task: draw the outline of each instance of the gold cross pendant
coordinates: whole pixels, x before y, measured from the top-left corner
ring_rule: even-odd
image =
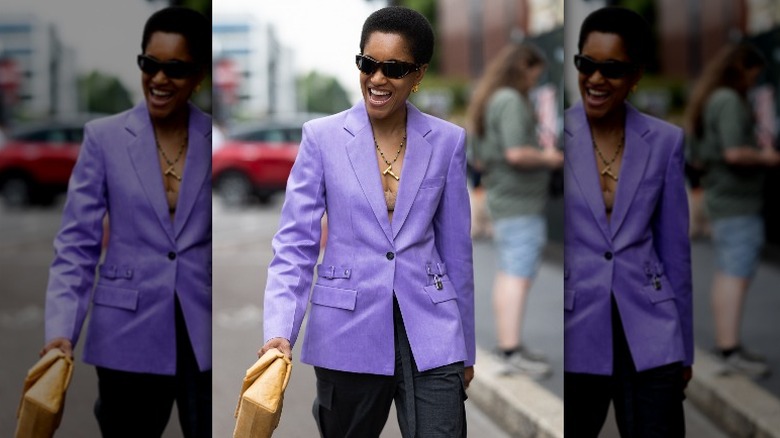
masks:
[[[164,175],[168,175],[173,176],[176,180],[181,181],[182,179],[182,177],[177,174],[174,170],[174,169],[173,165],[172,165],[168,167],[168,168],[164,173]]]
[[[384,175],[388,175],[388,174],[395,178],[398,182],[400,179],[400,177],[395,174],[392,169],[392,165],[391,165],[381,173]]]
[[[604,175],[608,176],[614,180],[614,181],[618,181],[618,177],[612,173],[611,167],[609,166],[607,166],[601,171],[601,175],[604,176]]]

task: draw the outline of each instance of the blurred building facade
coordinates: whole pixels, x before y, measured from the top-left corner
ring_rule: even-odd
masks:
[[[4,60],[6,74],[18,76],[18,82],[12,86],[4,86],[3,113],[7,116],[12,113],[24,117],[36,117],[57,115],[77,111],[78,102],[77,89],[77,77],[75,65],[75,51],[61,42],[56,27],[30,14],[1,14],[0,19],[0,59]]]
[[[297,104],[294,68],[292,51],[285,47],[279,42],[272,24],[260,22],[249,16],[218,16],[213,18],[212,31],[213,63],[223,69],[218,73],[225,76],[215,77],[215,105],[220,109],[216,111],[224,119],[232,116],[245,117],[255,117],[296,111]]]
[[[738,40],[748,32],[748,0],[680,0],[659,0],[657,5],[658,11],[657,29],[658,33],[658,47],[664,50],[657,50],[662,74],[670,77],[691,78],[698,76],[706,62],[725,44]]]
[[[485,65],[510,40],[516,40],[550,31],[563,25],[563,1],[557,0],[440,0],[437,4],[437,14],[442,52],[440,67],[441,75],[474,79],[480,76]]]

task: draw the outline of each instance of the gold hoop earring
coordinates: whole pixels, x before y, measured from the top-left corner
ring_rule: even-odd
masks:
[[[413,85],[412,90],[413,93],[417,93],[419,90],[419,83],[417,83]]]

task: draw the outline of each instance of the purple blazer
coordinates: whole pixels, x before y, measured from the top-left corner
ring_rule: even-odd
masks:
[[[632,356],[638,372],[678,361],[691,366],[693,359],[691,259],[688,232],[688,206],[684,181],[683,130],[668,123],[643,114],[626,104],[625,149],[612,216],[608,223],[600,187],[591,134],[581,101],[565,112],[565,233],[564,278],[565,371],[605,375],[612,375],[613,355],[610,294],[614,293]]]
[[[61,228],[54,242],[55,258],[50,269],[46,300],[45,334],[47,342],[57,337],[67,337],[75,346],[90,306],[90,317],[84,350],[84,361],[98,366],[127,371],[171,375],[176,372],[176,348],[174,295],[177,291],[199,368],[203,370],[211,369],[211,118],[190,105],[189,142],[175,222],[170,220],[152,126],[145,102],[128,111],[88,123],[79,157],[70,179]],[[110,235],[103,262],[98,267],[97,284],[95,272],[101,256],[102,222],[105,212],[110,216]]]
[[[469,198],[467,194],[464,129],[422,113],[407,103],[407,147],[393,222],[389,221],[380,178],[371,126],[362,101],[349,110],[305,124],[299,154],[289,179],[279,229],[273,240],[274,257],[270,263],[264,301],[264,340],[280,336],[295,344],[309,300],[311,305],[302,352],[303,363],[343,371],[390,375],[394,372],[393,292],[397,296],[416,364],[421,371],[460,361],[469,366],[475,361],[474,292]],[[327,211],[328,237],[321,263],[316,267],[317,277],[312,288],[314,270],[320,250],[321,218]],[[441,279],[441,288],[436,287],[436,278]]]

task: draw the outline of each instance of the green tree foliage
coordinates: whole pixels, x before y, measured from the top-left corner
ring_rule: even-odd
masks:
[[[88,112],[108,113],[109,114],[117,113],[132,107],[132,100],[129,92],[116,77],[107,75],[93,70],[91,73],[78,79],[78,90],[81,97],[84,110]]]
[[[211,18],[212,0],[170,0],[168,3],[169,6],[183,6],[191,8],[200,12]],[[152,2],[156,0],[146,0]]]
[[[334,77],[330,76],[314,71],[299,79],[297,84],[298,90],[298,95],[301,96],[303,110],[307,112],[336,113],[346,109],[351,106],[347,93]]]

